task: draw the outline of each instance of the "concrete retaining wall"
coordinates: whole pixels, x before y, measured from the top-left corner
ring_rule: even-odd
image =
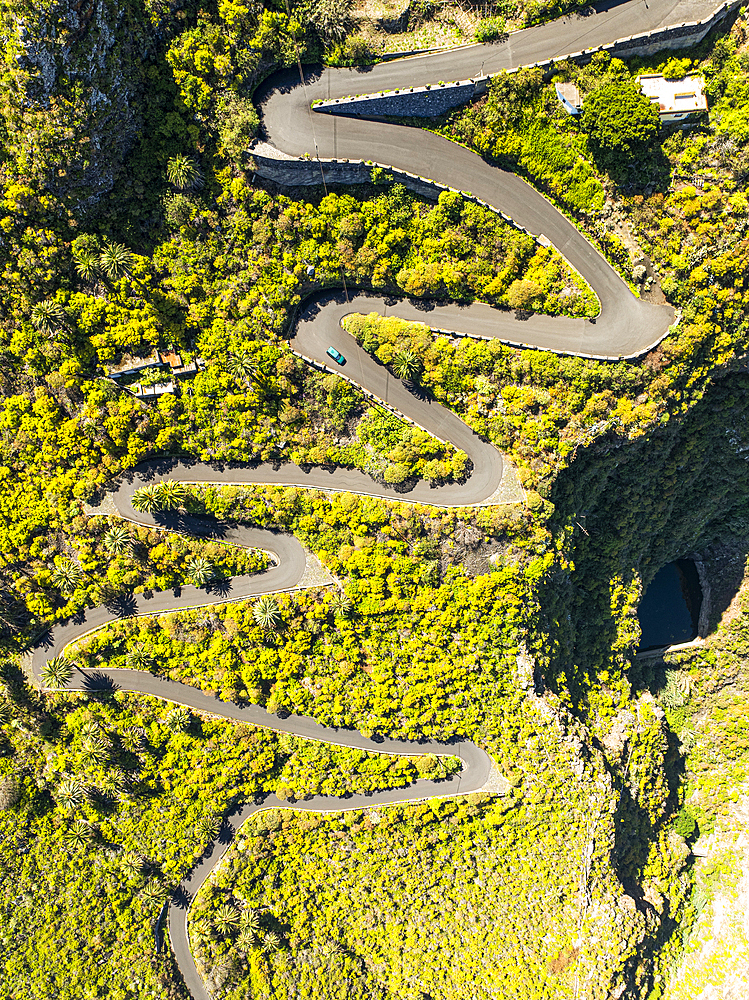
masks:
[[[635,55],[650,55],[664,49],[677,49],[691,46],[699,42],[718,24],[733,11],[738,9],[744,0],[726,0],[709,18],[701,22],[687,22],[681,25],[670,26],[641,35],[619,40],[602,48],[621,58],[628,58]]]
[[[625,59],[637,56],[647,56],[666,49],[678,49],[695,45],[732,12],[740,7],[745,0],[726,0],[723,4],[715,10],[711,16],[702,21],[686,22],[679,25],[673,25],[648,32],[623,38],[607,44],[570,54],[567,58],[582,64],[588,63],[597,51],[607,51],[613,56]],[[536,64],[547,72],[553,73],[554,60],[548,60]]]
[[[423,197],[436,199],[440,192],[449,188],[435,182],[386,165],[358,160],[328,160],[287,158],[282,155],[266,156],[257,151],[250,151],[258,176],[283,186],[314,186],[321,183],[323,176],[326,184],[369,184],[373,166],[383,166],[410,190]],[[484,77],[473,80],[425,88],[322,102],[314,106],[316,111],[374,117],[385,115],[423,117],[430,116],[459,105],[486,91],[490,78]],[[667,48],[677,49],[695,44],[730,13],[738,8],[744,0],[726,0],[709,18],[701,22],[692,22],[618,40],[608,44],[566,56],[580,63],[587,63],[596,51],[607,51],[615,56],[627,57],[647,54]],[[549,76],[554,73],[554,60],[534,64]],[[502,217],[514,225],[509,216]],[[342,111],[347,106],[352,110]]]
[[[335,184],[358,184],[371,182],[371,167],[365,167],[363,161],[319,161],[315,159],[299,159],[271,158],[263,156],[251,150],[250,154],[255,171],[260,177],[283,186],[308,186],[321,185],[323,176],[326,183]]]

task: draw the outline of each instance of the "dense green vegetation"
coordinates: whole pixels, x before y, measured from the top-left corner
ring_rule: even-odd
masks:
[[[128,7],[127,26],[103,46],[104,77],[88,65],[86,45],[72,53],[73,71],[60,82],[59,102],[48,107],[24,61],[37,59],[20,33],[8,43],[19,59],[8,63],[3,112],[5,124],[0,365],[3,388],[0,422],[5,443],[2,468],[3,618],[11,631],[70,613],[95,599],[95,587],[83,585],[96,535],[82,519],[81,503],[112,476],[150,456],[182,453],[213,460],[275,460],[356,466],[395,484],[418,475],[437,480],[462,475],[461,458],[450,449],[366,406],[360,393],[342,381],[315,374],[289,352],[283,337],[302,295],[347,281],[379,289],[502,302],[507,291],[528,275],[540,286],[532,305],[554,312],[590,309],[590,298],[560,260],[486,210],[448,194],[432,208],[395,185],[380,193],[334,194],[304,203],[253,188],[241,152],[257,121],[250,99],[252,85],[275,67],[317,55],[335,32],[313,4],[280,12],[223,3],[196,16],[188,6],[173,17],[158,8],[149,9],[150,20],[164,36],[167,50],[148,64],[138,65],[135,50],[162,51],[146,20]],[[178,393],[146,404],[101,377],[103,365],[129,352],[174,346],[187,358],[200,354],[208,365]],[[109,111],[87,125],[101,153],[83,162],[70,148],[71,136],[83,130],[88,88],[101,85],[111,99]],[[113,108],[129,122],[113,145],[99,134]],[[149,584],[129,566],[116,583],[126,590]],[[57,65],[59,54],[48,38],[33,38]],[[116,66],[117,87],[105,87],[106,66]],[[69,568],[63,592],[54,585],[60,565]],[[139,129],[129,154],[123,144],[137,120]],[[33,131],[33,155],[19,139]],[[48,16],[63,16],[53,4]]]
[[[195,582],[195,571],[202,566],[212,580],[224,579],[234,575],[260,572],[269,566],[266,553],[243,550],[217,542],[201,542],[184,536],[124,523],[118,518],[87,518],[78,516],[72,525],[79,530],[70,540],[73,555],[57,555],[51,566],[40,568],[35,580],[26,579],[16,590],[25,598],[27,610],[39,621],[66,620],[88,604],[113,603],[126,594],[172,589],[184,583]],[[20,627],[22,620],[12,621],[9,616],[6,627]]]
[[[745,145],[749,141],[743,96],[747,85],[747,19],[740,13],[725,35],[708,39],[678,58],[668,54],[649,60],[636,58],[628,63],[598,52],[587,66],[558,64],[555,80],[573,80],[583,96],[584,113],[579,119],[566,113],[557,99],[553,84],[544,84],[539,70],[523,70],[493,78],[488,95],[468,108],[454,112],[442,128],[447,135],[524,174],[578,220],[614,264],[629,277],[642,283],[644,274],[633,274],[633,261],[617,234],[618,222],[628,227],[655,265],[665,273],[662,287],[671,300],[683,306],[702,305],[706,314],[715,306],[721,328],[740,324],[742,285],[746,209]],[[704,76],[710,105],[709,120],[697,120],[690,129],[662,125],[655,142],[647,114],[642,120],[649,138],[641,143],[637,156],[603,157],[589,127],[599,119],[597,102],[608,94],[631,93],[637,74],[657,71],[673,79],[691,72]],[[631,113],[623,121],[625,131],[635,128]]]
[[[723,420],[740,427],[746,419],[745,375],[722,379],[683,419],[616,446],[617,464],[601,475],[601,449],[590,448],[557,481],[551,525],[562,552],[536,556],[523,580],[505,576],[505,587],[518,593],[520,645],[497,661],[487,689],[478,687],[491,655],[479,625],[471,646],[483,673],[470,682],[457,670],[440,674],[440,687],[450,697],[453,683],[471,694],[459,713],[468,733],[484,739],[513,783],[515,799],[476,803],[469,834],[450,806],[388,811],[386,822],[351,813],[332,821],[279,817],[250,826],[234,859],[213,882],[195,911],[195,940],[207,973],[246,996],[248,988],[286,997],[292,988],[323,997],[327,985],[308,971],[325,967],[331,976],[356,976],[356,990],[380,990],[382,996],[408,995],[414,975],[434,988],[459,997],[472,970],[476,997],[498,989],[501,997],[535,988],[538,996],[564,996],[566,976],[589,966],[596,969],[588,996],[606,988],[603,956],[577,954],[568,926],[546,902],[539,919],[538,903],[525,894],[540,884],[556,900],[556,880],[570,876],[567,846],[586,834],[570,822],[571,797],[582,792],[557,755],[569,743],[571,718],[560,707],[560,700],[585,717],[597,735],[614,781],[616,818],[611,840],[601,830],[595,842],[609,852],[589,884],[606,939],[621,925],[636,934],[630,916],[652,944],[634,946],[638,958],[625,965],[624,977],[649,992],[679,956],[680,922],[686,934],[705,898],[688,903],[691,891],[685,837],[691,844],[713,806],[707,798],[703,814],[684,797],[690,792],[680,783],[684,764],[676,733],[683,742],[686,716],[672,710],[686,703],[691,687],[677,677],[669,681],[645,664],[630,668],[633,647],[639,640],[635,609],[642,586],[658,567],[678,555],[708,549],[730,533],[747,531],[749,474],[739,440],[727,440]],[[371,724],[362,684],[375,695],[392,689],[399,672],[418,704],[425,730],[437,734],[433,688],[411,663],[402,632],[391,655],[392,664],[372,659],[366,643],[368,679],[350,670],[350,654],[321,676],[307,666],[304,673],[317,681],[299,684],[321,694],[301,701],[295,677],[287,684],[288,650],[278,662],[275,690],[327,723]],[[707,733],[686,761],[709,796],[711,788],[730,800],[741,780],[743,756],[734,756],[745,703],[740,688],[726,697],[725,684],[736,668],[726,673],[708,657],[704,680],[728,710],[717,711],[724,735]],[[339,630],[343,646],[349,629],[371,622],[372,604],[350,565],[330,552],[337,522],[327,513],[295,524],[338,572],[348,574],[347,593],[351,596],[350,625]],[[370,856],[384,835],[399,847],[382,848],[392,860],[381,877],[409,886],[411,877],[429,887],[396,927],[373,879]],[[517,729],[530,716],[536,734],[547,731],[536,713],[553,705],[567,740],[526,756],[527,739]],[[230,510],[261,511],[274,501],[276,516],[290,508],[283,491],[253,491],[252,507],[234,490],[221,507],[211,503],[223,516]],[[380,589],[378,653],[387,650],[385,633],[403,622],[403,604]],[[538,700],[523,694],[523,672],[529,661],[521,643],[535,635],[530,664],[558,694]],[[444,663],[447,649],[461,649],[465,671],[465,635],[428,634],[442,645],[434,668]],[[456,628],[443,602],[450,592],[419,590],[449,630]],[[460,897],[470,898],[475,924],[467,942]],[[665,945],[655,966],[638,962],[655,942]],[[502,963],[490,959],[522,947],[525,961]],[[453,887],[440,851],[447,849],[459,874]],[[237,925],[216,923],[224,905],[237,912]],[[335,886],[314,873],[332,858]],[[383,716],[382,731],[407,732],[401,721]],[[260,926],[243,936],[241,911]],[[450,935],[443,957],[432,930]],[[372,520],[354,497],[340,503]],[[528,844],[544,844],[541,858],[531,863]],[[459,933],[468,952],[454,967]],[[531,879],[526,865],[543,866],[543,879]],[[538,790],[520,799],[518,789],[528,780]],[[516,562],[522,550],[504,551],[501,562]],[[326,647],[327,629],[313,648],[318,657]],[[407,538],[406,518],[390,521]],[[303,509],[313,509],[310,500],[297,491]],[[615,898],[619,923],[605,901]],[[608,815],[600,787],[595,802]],[[573,729],[590,749],[591,735]],[[512,844],[525,845],[515,864]],[[432,694],[431,709],[424,712],[424,696]],[[296,611],[283,604],[284,622]],[[436,913],[440,898],[453,903]]]
[[[309,714],[327,725],[353,727],[368,733],[440,738],[471,734],[490,711],[504,711],[523,622],[535,614],[528,581],[541,574],[549,561],[540,555],[522,570],[516,566],[516,545],[542,548],[547,536],[527,537],[527,517],[516,518],[493,507],[473,518],[470,512],[399,511],[396,504],[344,494],[329,498],[306,491],[280,488],[208,489],[203,492],[203,508],[218,515],[291,530],[317,553],[333,572],[346,580],[345,595],[309,591],[274,599],[278,612],[270,629],[257,620],[251,603],[117,623],[83,641],[74,656],[86,668],[101,662],[124,665],[135,648],[148,650],[151,671],[217,691],[222,698],[263,704],[270,710]],[[482,574],[473,579],[464,565],[470,560]],[[504,622],[498,636],[494,621]],[[490,574],[489,555],[496,557]]]
[[[742,835],[749,750],[746,721],[749,606],[745,571],[747,544],[746,532],[739,536],[726,533],[703,555],[721,611],[744,573],[744,579],[721,624],[709,638],[706,646],[642,664],[641,679],[657,696],[683,753],[686,773],[681,793],[682,806],[674,826],[693,844],[700,839],[700,851],[695,863],[695,886],[684,936],[684,954],[678,959],[677,972],[662,993],[666,1000],[689,1000],[709,982],[717,989],[730,990],[736,975],[736,957],[745,953],[748,937],[740,915],[744,912],[746,888],[746,842]]]
[[[303,798],[322,788],[335,793],[405,785],[418,775],[439,776],[455,768],[452,758],[391,758],[317,745],[285,736],[192,715],[189,711],[134,696],[56,696],[53,701],[30,694],[6,663],[3,671],[5,690],[13,699],[3,701],[1,725],[3,754],[0,764],[0,849],[3,871],[1,951],[2,977],[1,995],[22,998],[53,995],[68,1000],[84,995],[129,998],[183,996],[168,951],[158,952],[154,944],[159,914],[170,891],[217,834],[227,807],[272,789],[287,797]]]
[[[6,340],[2,349],[7,382],[0,419],[7,446],[0,503],[5,514],[1,532],[6,559],[4,589],[16,600],[16,589],[43,589],[40,563],[51,566],[56,555],[72,557],[80,499],[90,499],[97,485],[148,457],[166,454],[191,454],[204,460],[275,460],[355,466],[396,483],[415,475],[438,479],[461,474],[460,458],[447,446],[367,409],[361,393],[341,380],[313,373],[280,339],[302,294],[339,283],[340,266],[359,284],[468,298],[477,295],[500,301],[504,290],[528,270],[535,274],[550,254],[486,210],[451,197],[432,209],[397,187],[365,200],[332,194],[313,205],[250,189],[242,176],[229,181],[225,209],[209,210],[201,223],[218,229],[221,217],[227,231],[207,237],[186,228],[157,247],[151,259],[128,252],[109,277],[100,261],[108,247],[92,236],[77,237],[71,246],[57,240],[59,266],[41,303],[53,303],[55,312],[39,314],[40,285],[27,286],[42,266],[15,269],[27,256],[21,243],[39,238],[20,216],[9,216],[5,278]],[[208,363],[177,395],[168,394],[149,404],[99,377],[98,362],[172,343]],[[565,301],[557,293],[577,284],[560,262],[537,302],[557,312]],[[50,488],[57,498],[51,509],[44,496]],[[569,302],[586,304],[585,295],[570,295]]]
[[[596,939],[597,928],[608,927],[622,891],[614,879],[599,879],[614,834],[606,808],[614,802],[596,762],[590,765],[583,786],[572,775],[576,760],[560,748],[553,725],[527,709],[506,734],[544,758],[540,768],[507,744],[514,754],[513,789],[503,798],[483,796],[329,816],[265,812],[248,821],[219,874],[204,888],[192,911],[192,939],[209,983],[221,984],[230,998],[264,995],[281,998],[330,996],[331,983],[345,983],[346,997],[379,997],[434,995],[446,997],[548,997],[564,995],[577,978],[593,969],[595,984],[587,996],[606,997],[613,976],[634,954],[643,926],[622,908],[615,941]],[[596,811],[590,815],[587,796],[597,779]],[[234,925],[222,923],[227,909],[236,916]],[[587,944],[581,949],[577,944],[582,926]]]
[[[598,162],[613,174],[626,174],[632,161],[648,154],[656,139],[660,126],[659,111],[640,90],[629,81],[604,83],[585,98],[582,115],[582,126],[588,133],[594,153]]]
[[[687,64],[705,75],[711,107],[710,122],[685,134],[676,131],[662,142],[671,172],[672,185],[638,193],[624,203],[641,236],[644,248],[665,272],[663,286],[669,296],[681,304],[695,300],[707,303],[716,295],[718,314],[724,313],[736,321],[742,316],[741,285],[737,278],[744,270],[747,201],[745,168],[749,138],[743,94],[749,84],[749,68],[747,62],[747,21],[742,15],[728,35],[717,40],[711,50],[698,52]]]
[[[432,334],[426,326],[392,318],[352,315],[346,318],[346,327],[378,360],[393,367],[407,355],[411,360],[414,376],[429,395],[456,410],[464,420],[517,462],[521,482],[547,498],[558,474],[591,442],[615,433],[622,439],[635,440],[654,427],[667,424],[682,399],[699,397],[709,384],[715,365],[740,357],[746,349],[745,329],[715,328],[691,307],[681,324],[644,363],[621,362],[613,364],[507,347],[497,342]],[[743,273],[733,277],[743,285]],[[533,502],[542,510],[540,498]]]
[[[625,171],[604,153],[614,128],[597,109],[595,130],[567,116],[537,70],[497,76],[484,100],[451,116],[444,131],[530,178],[578,220],[628,277],[650,293],[611,221],[625,221],[664,276],[663,291],[683,309],[679,328],[641,363],[610,365],[433,334],[423,325],[351,316],[349,329],[384,365],[457,413],[514,459],[528,494],[524,506],[453,511],[281,488],[195,490],[181,499],[189,511],[294,532],[337,578],[336,586],[178,614],[119,621],[85,639],[73,654],[83,670],[127,665],[191,683],[226,698],[378,735],[468,737],[489,748],[510,784],[509,793],[324,817],[286,811],[256,816],[194,908],[193,941],[204,972],[231,997],[368,996],[388,998],[516,996],[602,1000],[623,986],[632,997],[660,997],[683,942],[708,914],[709,896],[737,871],[730,843],[699,872],[694,896],[687,849],[699,833],[729,828],[745,773],[745,610],[742,604],[709,646],[661,669],[634,662],[638,595],[664,561],[746,534],[746,329],[746,20],[742,14],[724,34],[682,57],[627,64],[598,55],[587,67],[559,66],[593,108],[645,69],[706,74],[712,116],[688,132],[646,127]],[[292,803],[312,794],[394,787],[455,771],[454,759],[383,757],[310,744],[127,695],[39,695],[22,679],[17,654],[49,624],[132,593],[264,570],[267,556],[84,513],[113,477],[151,456],[352,466],[389,481],[461,479],[466,457],[372,405],[343,379],[311,371],[287,346],[297,309],[309,295],[343,287],[588,316],[596,303],[559,256],[460,195],[445,193],[431,205],[377,171],[372,185],[347,191],[279,194],[258,185],[244,150],[258,127],[252,89],[273,70],[302,61],[365,62],[373,52],[354,30],[355,9],[336,0],[252,6],[223,0],[206,5],[96,7],[91,28],[54,1],[43,10],[67,49],[30,4],[4,4],[0,242],[0,613],[3,685],[0,694],[1,997],[185,997],[167,948],[156,951],[153,930],[164,902],[234,804],[271,790]],[[106,365],[159,347],[206,365],[157,401],[143,401],[105,377]],[[535,2],[493,8],[486,32],[558,10]]]
[[[502,0],[498,2],[468,5],[454,0],[415,0],[408,4],[393,0],[319,0],[315,3],[306,2],[296,7],[296,17],[304,22],[312,21],[318,29],[327,27],[325,61],[334,65],[365,65],[375,61],[380,54],[444,47],[476,41],[486,43],[503,41],[509,31],[543,22],[584,5],[578,0]]]
[[[603,206],[604,188],[590,160],[586,134],[562,108],[552,86],[544,86],[541,71],[537,69],[521,69],[514,73],[500,73],[490,81],[488,95],[472,105],[453,113],[442,131],[449,137],[469,145],[485,156],[522,172],[556,198],[564,207],[577,212],[595,212]]]

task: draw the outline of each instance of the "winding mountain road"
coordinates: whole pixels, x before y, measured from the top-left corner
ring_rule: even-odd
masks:
[[[356,731],[325,727],[308,717],[290,715],[282,718],[254,705],[235,705],[185,684],[164,679],[144,671],[113,668],[88,673],[76,668],[67,689],[89,691],[122,691],[150,695],[201,712],[321,742],[373,752],[401,755],[429,754],[458,756],[463,770],[443,782],[421,779],[406,787],[371,793],[337,797],[319,795],[290,805],[273,795],[245,804],[226,818],[220,835],[183,880],[169,907],[169,933],[175,959],[193,1000],[211,1000],[191,954],[187,926],[189,906],[207,877],[225,854],[240,826],[254,813],[267,808],[289,808],[320,812],[359,809],[438,796],[465,795],[483,788],[491,772],[491,758],[470,740],[448,743],[369,738]],[[77,620],[53,627],[45,641],[32,650],[31,669],[36,682],[42,687],[41,673],[47,659],[63,654],[66,647],[88,633],[123,617],[186,609],[290,589],[301,581],[306,561],[304,549],[294,537],[262,529],[240,526],[223,527],[215,522],[187,516],[152,516],[134,511],[130,501],[137,486],[167,477],[195,481],[196,468],[167,466],[151,466],[147,476],[141,474],[120,485],[114,501],[123,516],[137,522],[181,531],[204,537],[217,537],[237,545],[264,549],[274,556],[278,564],[259,575],[234,577],[225,589],[214,592],[209,588],[184,587],[174,591],[156,593],[151,596],[135,595],[127,609],[91,608]],[[217,469],[211,469],[212,481],[218,480]]]
[[[502,479],[502,457],[452,413],[413,394],[368,355],[341,329],[340,320],[348,313],[373,311],[428,322],[433,328],[499,339],[565,353],[579,353],[613,359],[641,354],[665,336],[675,316],[670,306],[647,304],[637,299],[597,251],[547,200],[514,175],[488,165],[475,154],[430,133],[377,122],[313,114],[310,101],[476,76],[559,56],[650,29],[706,17],[713,8],[703,0],[632,0],[619,4],[600,4],[584,16],[575,15],[512,35],[503,45],[477,46],[381,64],[364,71],[332,69],[307,73],[305,88],[295,73],[279,74],[263,85],[260,102],[267,139],[285,153],[371,159],[466,190],[509,215],[530,232],[545,235],[596,291],[602,308],[595,322],[535,316],[521,323],[509,314],[479,303],[468,306],[434,305],[359,295],[346,302],[339,296],[319,297],[302,311],[291,346],[300,353],[327,366],[326,347],[334,345],[347,357],[346,375],[415,422],[469,454],[473,469],[468,482],[433,488],[422,482],[406,493],[376,483],[362,473],[348,470],[299,469],[293,466],[223,466],[165,461],[147,464],[121,480],[113,501],[122,518],[269,551],[277,563],[261,575],[234,577],[221,591],[188,587],[149,596],[135,595],[125,608],[94,607],[77,620],[56,626],[30,656],[32,672],[40,686],[43,664],[85,634],[123,616],[160,613],[288,590],[298,585],[305,570],[305,553],[296,538],[263,529],[223,525],[194,517],[152,516],[134,511],[132,493],[141,485],[167,478],[190,482],[278,484],[340,490],[450,506],[474,505],[492,500]],[[473,792],[485,786],[491,770],[490,757],[472,742],[441,743],[370,739],[355,731],[325,728],[307,717],[270,715],[258,706],[230,704],[190,687],[137,670],[105,669],[93,674],[76,671],[68,687],[79,690],[108,688],[151,695],[211,714],[333,744],[392,754],[434,753],[459,755],[464,769],[445,782],[418,781],[406,788],[340,798],[320,796],[292,805],[297,810],[334,811]],[[261,803],[247,803],[225,821],[224,832],[183,882],[170,911],[169,930],[176,960],[194,1000],[211,1000],[191,956],[187,931],[188,906],[245,819],[260,808],[291,808],[271,794]]]
[[[353,69],[325,67],[305,70],[303,87],[296,68],[274,75],[259,88],[255,97],[261,111],[263,138],[284,155],[341,160],[369,160],[430,179],[457,190],[470,191],[475,197],[505,213],[528,232],[547,238],[596,292],[602,308],[595,321],[541,316],[519,321],[512,314],[483,304],[436,306],[429,315],[407,300],[389,303],[389,314],[419,319],[441,329],[499,339],[507,343],[612,360],[641,356],[666,336],[675,316],[671,305],[647,303],[637,298],[591,243],[547,199],[518,176],[489,164],[474,152],[430,132],[384,122],[312,111],[310,102],[456,80],[464,80],[564,56],[639,33],[708,18],[716,7],[715,0],[631,0],[623,3],[601,3],[549,23],[513,33],[504,42],[470,46]],[[352,339],[341,335],[338,318],[367,304],[353,301],[349,310],[339,304],[321,311],[315,333],[325,330],[329,342],[348,357],[356,349]],[[296,336],[315,341],[316,350],[304,353],[326,364],[321,338],[303,332]]]

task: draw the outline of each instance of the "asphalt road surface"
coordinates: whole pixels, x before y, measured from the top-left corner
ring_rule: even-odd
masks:
[[[411,391],[382,368],[341,329],[340,319],[349,312],[377,312],[427,322],[431,327],[565,352],[612,358],[637,355],[658,343],[675,318],[670,306],[655,306],[638,300],[596,250],[550,203],[516,176],[490,166],[473,153],[430,133],[376,122],[314,114],[310,101],[473,77],[560,56],[648,30],[709,16],[714,4],[690,0],[632,0],[628,3],[606,4],[512,35],[502,44],[469,46],[448,52],[384,63],[364,71],[333,69],[307,73],[304,88],[293,71],[273,77],[261,90],[263,122],[268,140],[287,154],[375,160],[468,191],[510,216],[531,233],[545,235],[596,291],[602,308],[595,322],[535,316],[522,322],[487,305],[430,305],[359,295],[348,301],[332,295],[309,304],[301,315],[292,344],[297,351],[331,368],[325,349],[332,344],[348,358],[343,373],[434,434],[468,453],[473,469],[467,482],[435,488],[422,483],[405,493],[384,486],[355,471],[263,466],[253,468],[172,462],[150,463],[121,481],[114,503],[124,518],[270,551],[276,564],[260,575],[236,578],[217,589],[190,587],[148,596],[136,595],[123,607],[90,609],[78,620],[55,626],[32,653],[32,671],[39,684],[44,663],[82,635],[118,618],[190,608],[292,589],[303,578],[306,554],[294,537],[256,528],[231,526],[187,516],[154,517],[134,511],[130,500],[137,486],[169,477],[187,482],[272,483],[341,490],[444,505],[471,505],[490,499],[502,477],[502,458],[455,415]],[[104,669],[95,673],[76,670],[69,688],[130,691],[150,695],[203,712],[333,744],[395,754],[458,754],[463,764],[461,773],[443,782],[418,781],[407,788],[339,798],[320,796],[290,806],[270,795],[260,803],[248,803],[226,819],[222,834],[183,882],[170,909],[170,935],[177,963],[194,1000],[210,1000],[191,955],[187,933],[187,912],[191,900],[225,852],[241,823],[258,809],[271,807],[323,811],[369,807],[436,796],[467,794],[485,786],[492,764],[485,752],[467,740],[450,744],[370,739],[355,731],[325,728],[307,717],[271,715],[258,706],[237,706],[194,688],[137,670]]]

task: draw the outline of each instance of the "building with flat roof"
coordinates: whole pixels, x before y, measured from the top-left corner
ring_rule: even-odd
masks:
[[[704,93],[704,81],[703,77],[690,75],[677,80],[668,80],[659,74],[641,75],[638,80],[642,93],[654,104],[658,106],[661,121],[665,123],[680,121],[701,113],[707,113],[707,99]]]
[[[557,97],[567,113],[571,115],[580,115],[582,108],[582,99],[579,91],[576,85],[571,82],[555,83],[555,88]]]
[[[128,354],[123,354],[117,362],[105,362],[104,367],[108,376],[113,379],[125,378],[152,368],[158,368],[163,364],[158,352],[154,348],[147,356],[135,356]]]
[[[117,362],[105,362],[104,367],[108,376],[116,380],[124,379],[128,381],[140,375],[141,377],[146,370],[163,369],[165,377],[185,378],[196,374],[204,364],[201,358],[196,358],[183,364],[182,356],[173,348],[163,351],[151,350],[147,356],[133,356],[125,353]]]
[[[132,386],[131,390],[136,397],[144,399],[152,399],[168,393],[174,393],[175,389],[175,384],[173,380],[148,385],[138,383]]]

